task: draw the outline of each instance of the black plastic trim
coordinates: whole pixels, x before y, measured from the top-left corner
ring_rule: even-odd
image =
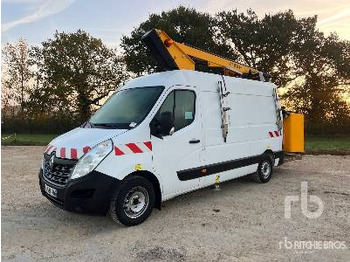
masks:
[[[177,173],[179,180],[184,181],[195,179],[201,177],[210,175],[226,171],[259,163],[265,156],[263,155],[258,155],[256,156],[248,157],[239,159],[222,162],[212,164],[195,168],[179,171]]]
[[[185,181],[202,177],[230,170],[247,166],[261,162],[265,158],[264,154],[248,157],[222,162],[212,164],[195,168],[178,171],[177,174],[180,181]],[[279,158],[279,165],[283,164],[284,158],[284,151],[278,151],[274,153],[275,158]]]
[[[113,194],[121,184],[121,181],[117,179],[97,171],[93,171],[87,175],[78,179],[68,181],[68,184],[64,187],[59,187],[49,181],[45,180],[42,173],[42,169],[39,170],[39,182],[42,194],[57,206],[65,210],[71,211],[105,215],[109,209],[110,200]],[[57,199],[47,194],[44,189],[44,183],[57,190]]]

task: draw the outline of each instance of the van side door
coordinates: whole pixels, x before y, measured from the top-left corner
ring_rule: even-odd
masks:
[[[177,88],[169,91],[164,101],[151,122],[151,138],[153,150],[153,163],[155,171],[161,176],[163,184],[163,198],[166,199],[190,190],[197,188],[199,185],[199,178],[189,179],[181,177],[178,172],[200,166],[200,155],[202,148],[201,116],[199,109],[199,98],[198,94],[194,88]]]

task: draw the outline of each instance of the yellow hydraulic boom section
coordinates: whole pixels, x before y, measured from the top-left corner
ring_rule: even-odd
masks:
[[[249,67],[221,57],[175,41],[170,38],[164,31],[157,29],[153,29],[145,34],[142,39],[149,49],[157,61],[160,66],[167,70],[181,69],[194,70],[196,69],[196,60],[205,61],[208,67],[222,68],[225,75],[236,76],[264,81],[269,81],[269,76],[266,74],[255,69]]]

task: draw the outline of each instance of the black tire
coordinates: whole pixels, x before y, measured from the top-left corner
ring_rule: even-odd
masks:
[[[133,176],[126,179],[113,195],[111,199],[109,212],[112,219],[116,222],[126,226],[134,226],[139,224],[143,222],[148,218],[152,211],[155,204],[155,192],[152,183],[144,177],[137,176]],[[140,211],[136,212],[140,207],[142,207]]]
[[[274,168],[273,161],[273,157],[269,155],[265,155],[267,156],[264,156],[260,163],[259,163],[257,171],[253,174],[252,173],[252,177],[256,182],[261,183],[267,183],[271,178],[273,174],[273,166]]]

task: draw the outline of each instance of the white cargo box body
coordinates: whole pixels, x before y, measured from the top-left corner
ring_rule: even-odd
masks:
[[[227,112],[229,125],[226,142],[223,137],[220,96],[218,90],[218,82],[223,80],[222,76],[215,74],[186,70],[178,70],[147,75],[130,81],[120,90],[135,88],[147,88],[161,85],[164,89],[150,111],[144,119],[134,127],[130,129],[77,128],[53,140],[48,147],[47,154],[54,152],[56,159],[78,159],[88,151],[83,149],[92,148],[107,139],[112,139],[114,149],[97,166],[94,171],[121,182],[126,177],[142,172],[157,180],[162,201],[169,199],[183,193],[214,184],[217,180],[224,181],[256,172],[262,156],[268,152],[273,158],[274,165],[278,165],[281,159],[282,145],[282,131],[277,128],[279,105],[274,96],[276,86],[272,83],[229,77],[224,77],[226,88],[229,93],[226,98],[226,106],[230,108]],[[190,90],[194,98],[194,110],[176,108],[180,111],[179,121],[185,126],[178,130],[172,130],[171,135],[165,135],[160,138],[151,134],[150,125],[167,98],[175,90]],[[185,94],[180,92],[173,96],[179,99]],[[84,183],[84,178],[80,178],[80,183]],[[175,103],[186,103],[177,100]],[[69,187],[70,179],[65,187]]]

